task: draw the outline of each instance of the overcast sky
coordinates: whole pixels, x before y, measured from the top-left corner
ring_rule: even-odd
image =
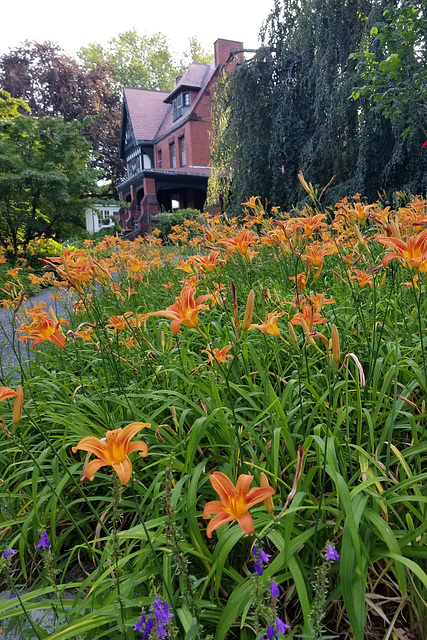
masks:
[[[177,54],[188,48],[188,37],[196,35],[203,48],[212,51],[214,41],[219,38],[243,41],[245,48],[255,48],[259,47],[258,34],[261,26],[273,5],[273,0],[212,0],[208,2],[200,0],[124,0],[115,3],[97,0],[26,0],[5,0],[1,10],[0,55],[22,43],[27,39],[39,42],[52,41],[73,56],[82,47],[94,41],[105,46],[110,38],[125,31],[135,28],[139,34],[152,35],[157,32],[163,32],[168,38],[172,48]]]

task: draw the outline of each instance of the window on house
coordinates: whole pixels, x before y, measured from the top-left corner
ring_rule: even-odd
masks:
[[[160,148],[158,151],[158,168],[162,168],[162,151]]]
[[[190,104],[190,96],[189,92],[183,92],[178,95],[173,101],[173,120],[175,120],[182,116],[185,111]]]
[[[179,138],[179,144],[180,162],[180,166],[182,167],[186,166],[186,158],[185,143],[185,139],[186,138],[183,137]]]
[[[175,168],[176,166],[176,153],[175,144],[174,142],[170,144],[170,159],[171,167]]]

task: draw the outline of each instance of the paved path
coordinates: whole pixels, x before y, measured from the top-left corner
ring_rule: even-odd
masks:
[[[18,342],[16,331],[13,326],[13,309],[0,309],[0,355],[1,359],[0,374],[0,386],[10,386],[5,382],[6,377],[10,375],[14,378],[19,378],[19,363],[16,355],[20,353],[20,358],[23,363],[27,362],[32,355],[32,351],[25,342]],[[48,309],[51,305],[58,317],[62,315],[67,318],[72,305],[65,293],[63,300],[52,299],[51,297],[58,289],[46,288],[35,294],[23,303],[21,309],[25,308],[30,308],[38,302],[45,302]],[[20,322],[16,324],[19,326]]]

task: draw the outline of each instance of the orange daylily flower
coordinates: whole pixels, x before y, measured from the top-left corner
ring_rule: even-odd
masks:
[[[209,309],[208,305],[203,304],[206,300],[211,298],[210,294],[202,295],[195,299],[195,288],[189,286],[185,286],[176,299],[175,303],[164,310],[152,312],[145,314],[144,319],[154,316],[161,316],[172,319],[170,327],[173,334],[181,333],[180,327],[181,323],[190,328],[198,329],[198,311],[201,309]]]
[[[278,337],[281,337],[280,331],[277,325],[277,319],[285,314],[285,311],[279,312],[269,312],[265,311],[265,319],[264,323],[260,324],[252,324],[249,326],[249,330],[254,329],[259,329],[263,333]]]
[[[207,349],[209,350],[202,350],[201,354],[202,353],[207,353],[208,357],[208,363],[214,361],[220,364],[224,364],[227,358],[233,359],[233,355],[227,353],[231,349],[233,345],[229,344],[224,347],[220,349],[221,348],[214,348],[213,350]]]
[[[327,228],[326,219],[326,214],[317,214],[316,215],[303,217],[297,219],[293,224],[293,229],[303,229],[305,234],[307,238],[310,238],[315,230],[319,228]]]
[[[184,271],[187,273],[192,274],[194,273],[193,264],[194,259],[191,256],[188,260],[184,261],[185,260],[180,260],[175,270],[179,269]]]
[[[19,271],[20,271],[23,269],[19,267],[18,268],[10,269],[6,272],[6,275],[10,276],[13,279],[17,278]]]
[[[396,258],[402,259],[408,267],[416,269],[422,272],[427,271],[427,229],[416,235],[408,237],[406,242],[399,238],[382,236],[377,237],[378,241],[396,250],[395,252],[389,253],[382,260],[383,265],[387,266],[390,261]]]
[[[129,329],[129,323],[126,319],[133,315],[133,312],[129,311],[122,315],[118,316],[110,316],[109,319],[110,322],[105,325],[107,327],[113,327],[115,332],[120,331],[124,331]]]
[[[308,295],[307,298],[312,304],[315,312],[320,312],[321,309],[323,305],[328,304],[334,304],[336,300],[328,299],[327,299],[324,293],[315,293],[317,294]]]
[[[145,269],[149,266],[148,262],[142,260],[136,257],[132,257],[128,259],[127,266],[131,273],[133,273],[133,274],[137,273],[143,269]]]
[[[209,518],[211,514],[216,514],[214,518],[209,522],[207,529],[207,534],[208,538],[212,538],[212,532],[227,522],[236,520],[244,532],[249,535],[254,533],[254,524],[251,516],[248,510],[256,504],[265,500],[274,494],[274,489],[269,486],[249,488],[254,476],[245,474],[240,475],[235,486],[223,472],[213,472],[209,477],[212,486],[220,498],[220,501],[211,501],[205,504],[203,515],[204,518]]]
[[[353,273],[356,275],[352,275],[350,279],[353,280],[357,280],[360,288],[365,287],[363,286],[369,285],[371,288],[373,285],[373,276],[364,271],[357,269],[353,269]]]
[[[17,328],[17,332],[22,332],[27,334],[18,337],[18,341],[33,340],[33,349],[36,344],[46,341],[51,342],[60,347],[65,347],[65,338],[61,329],[61,324],[68,323],[63,317],[59,320],[50,316],[44,312],[41,312],[34,320],[31,324],[27,324]]]
[[[322,317],[320,313],[315,311],[311,305],[304,305],[303,312],[299,312],[295,314],[291,320],[292,325],[301,325],[303,320],[305,322],[310,332],[312,332],[314,325],[318,324],[322,324],[327,322],[327,318]]]
[[[296,283],[297,290],[304,291],[306,284],[306,274],[307,273],[303,272],[302,273],[298,273],[297,276],[293,276],[289,277],[290,280]]]
[[[83,476],[90,480],[94,480],[94,474],[102,467],[107,465],[112,466],[114,470],[117,474],[122,484],[126,484],[130,480],[132,472],[132,465],[130,460],[128,454],[138,450],[141,457],[146,457],[148,453],[148,448],[146,443],[140,441],[131,443],[130,441],[141,429],[152,426],[148,423],[135,422],[128,425],[124,428],[119,428],[107,431],[105,439],[99,439],[93,436],[84,437],[72,450],[74,454],[79,450],[86,451],[90,454],[94,454],[98,459],[87,462],[86,460],[83,471]]]
[[[207,273],[211,273],[216,267],[225,262],[225,260],[221,258],[218,258],[220,252],[216,251],[211,251],[208,255],[204,256],[197,255],[193,257],[193,261],[197,263],[200,268],[204,269]]]
[[[226,246],[227,254],[231,255],[233,252],[238,251],[242,255],[246,256],[248,252],[249,246],[254,243],[258,239],[257,235],[250,230],[246,229],[243,229],[240,234],[234,237],[217,241],[219,245],[220,244],[225,244]]]
[[[322,248],[321,243],[317,242],[313,242],[306,250],[305,254],[301,255],[301,259],[307,264],[320,268],[323,266],[323,261],[325,255],[331,255],[335,252],[329,248]]]
[[[93,331],[93,327],[88,327],[87,329],[83,329],[75,331],[75,335],[84,340],[89,342],[93,342],[93,337],[92,339]]]

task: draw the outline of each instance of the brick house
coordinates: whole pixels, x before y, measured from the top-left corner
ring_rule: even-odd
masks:
[[[214,44],[214,60],[210,64],[192,62],[183,75],[177,78],[175,88],[170,92],[159,91],[128,87],[124,88],[120,145],[120,155],[127,163],[127,179],[118,186],[119,200],[130,202],[130,208],[119,211],[119,222],[125,231],[145,231],[149,229],[151,216],[163,211],[170,211],[177,208],[190,208],[203,209],[210,172],[210,143],[209,134],[211,127],[210,107],[215,83],[220,69],[228,59],[232,50],[243,50],[243,43],[219,38]],[[236,58],[241,59],[243,53],[237,53]]]

